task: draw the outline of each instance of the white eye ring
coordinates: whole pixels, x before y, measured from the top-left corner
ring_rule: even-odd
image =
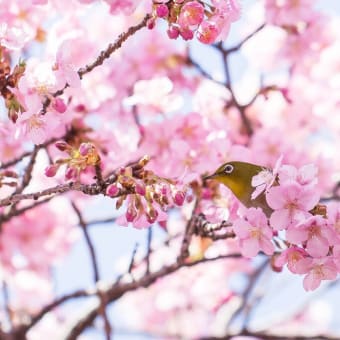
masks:
[[[224,172],[228,174],[232,173],[234,169],[234,168],[231,164],[227,164],[224,169]]]

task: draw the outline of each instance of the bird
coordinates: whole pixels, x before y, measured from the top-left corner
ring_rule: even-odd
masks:
[[[222,165],[211,175],[204,177],[204,180],[213,179],[226,186],[230,189],[239,201],[247,208],[253,207],[257,208],[261,208],[268,218],[273,211],[267,203],[264,190],[258,196],[252,198],[255,188],[252,184],[253,177],[264,171],[271,174],[271,170],[263,166],[245,162],[237,161],[230,161]]]

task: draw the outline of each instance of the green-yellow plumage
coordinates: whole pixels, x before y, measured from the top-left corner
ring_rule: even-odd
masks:
[[[214,179],[228,187],[232,191],[239,201],[247,207],[261,207],[265,214],[268,216],[271,214],[272,210],[268,205],[266,201],[264,192],[254,199],[251,199],[251,195],[255,189],[251,184],[253,177],[265,169],[264,167],[257,165],[245,162],[236,161],[232,161],[224,164],[217,169],[213,175],[205,177],[208,179]]]

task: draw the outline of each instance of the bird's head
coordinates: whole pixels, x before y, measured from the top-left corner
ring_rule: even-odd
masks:
[[[264,169],[262,166],[257,165],[245,162],[237,161],[232,161],[226,163],[222,165],[211,175],[204,178],[207,179],[214,179],[223,184],[227,186],[235,195],[240,201],[244,202],[245,198],[247,201],[251,194],[254,189],[251,184],[252,178]]]

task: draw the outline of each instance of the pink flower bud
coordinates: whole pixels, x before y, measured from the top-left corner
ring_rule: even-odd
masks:
[[[73,167],[69,167],[69,169],[68,167],[65,173],[65,177],[67,180],[74,179],[77,177],[77,169]]]
[[[137,184],[136,182],[135,189],[136,193],[142,196],[145,196],[146,192],[146,189],[144,183],[142,183],[138,182]]]
[[[106,190],[106,194],[111,197],[112,197],[116,196],[119,192],[119,189],[117,185],[116,184],[112,184],[108,186]]]
[[[81,143],[80,147],[79,148],[79,152],[82,156],[86,156],[92,151],[94,147],[93,144],[89,143]]]
[[[161,188],[161,189],[160,191],[162,195],[167,195],[168,191],[168,187],[166,185],[162,185]]]
[[[180,33],[179,29],[175,26],[174,27],[173,25],[169,27],[167,31],[168,37],[171,39],[177,39]]]
[[[75,111],[78,112],[82,112],[86,111],[86,108],[84,104],[79,104],[75,107]]]
[[[53,165],[50,165],[46,167],[44,172],[47,177],[53,177],[55,176],[57,171],[59,167],[59,165],[55,164],[51,164]]]
[[[155,222],[158,216],[158,211],[152,207],[149,207],[147,214],[146,212],[147,221],[151,224]]]
[[[185,40],[187,41],[188,40],[192,40],[194,35],[193,31],[189,30],[191,29],[185,28],[181,28],[180,33],[181,37]]]
[[[183,205],[185,198],[186,195],[185,192],[181,191],[177,191],[175,194],[174,199],[174,203],[179,206]]]
[[[168,9],[167,5],[163,4],[161,4],[156,7],[156,13],[158,17],[163,18],[167,17],[169,13],[169,9]]]
[[[64,113],[66,111],[67,107],[65,103],[62,99],[58,98],[56,98],[53,103],[53,107],[56,111],[60,113]]]
[[[56,142],[55,143],[55,147],[61,151],[71,150],[71,146],[66,142],[61,140]]]
[[[147,24],[146,24],[148,29],[153,29],[155,26],[155,20],[154,18],[150,18],[147,22]]]
[[[126,217],[127,222],[133,222],[137,216],[137,211],[133,204],[129,204],[128,208],[125,215]]]

